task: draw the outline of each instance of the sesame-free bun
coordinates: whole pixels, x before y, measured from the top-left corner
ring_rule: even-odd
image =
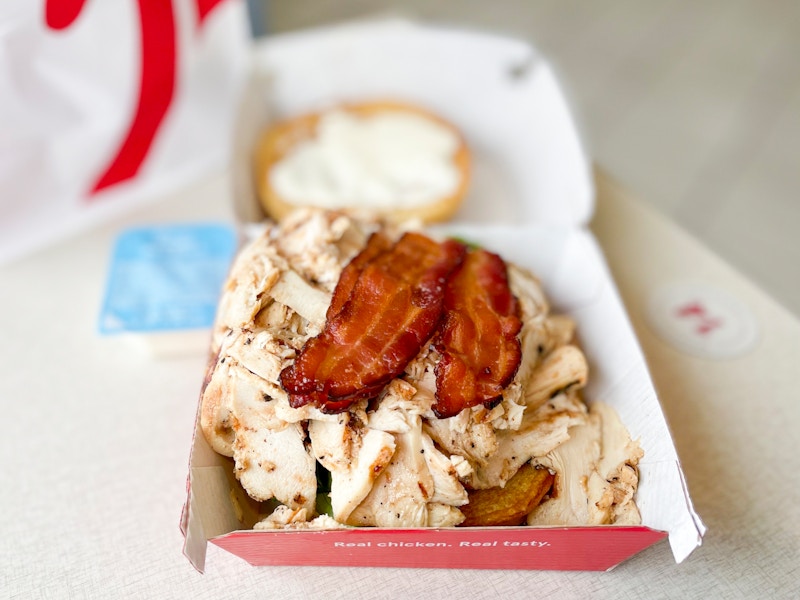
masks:
[[[470,176],[470,152],[460,131],[450,123],[420,107],[395,101],[373,101],[360,103],[339,105],[329,110],[344,111],[359,116],[368,117],[393,112],[410,113],[430,120],[450,130],[458,139],[457,147],[452,157],[452,162],[458,174],[458,181],[454,190],[448,194],[425,203],[404,206],[400,198],[389,207],[373,208],[382,216],[395,221],[403,221],[414,219],[427,223],[447,220],[457,211],[466,193]],[[304,203],[283,198],[274,187],[269,173],[297,144],[315,137],[318,123],[328,110],[302,115],[275,123],[263,133],[256,148],[254,159],[254,173],[259,201],[269,217],[279,221],[296,209],[303,206],[313,206],[312,202]],[[343,206],[336,208],[361,210],[370,208],[354,202],[353,206]]]

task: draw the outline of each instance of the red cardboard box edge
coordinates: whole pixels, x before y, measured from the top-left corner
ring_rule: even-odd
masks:
[[[668,533],[643,526],[541,527],[415,529],[362,529],[279,531],[236,531],[207,540],[255,566],[347,566],[413,568],[550,570],[606,571],[666,537]]]

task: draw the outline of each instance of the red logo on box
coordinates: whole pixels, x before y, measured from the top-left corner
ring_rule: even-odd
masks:
[[[676,311],[676,315],[681,318],[693,320],[695,324],[694,331],[700,335],[707,335],[716,329],[722,327],[724,323],[723,319],[711,316],[706,306],[702,303],[697,301],[693,301],[679,307]]]

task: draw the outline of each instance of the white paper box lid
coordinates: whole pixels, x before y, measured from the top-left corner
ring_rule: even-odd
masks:
[[[419,25],[401,19],[344,25],[276,36],[255,46],[254,70],[268,87],[269,118],[287,117],[344,102],[386,98],[414,102],[437,113],[459,127],[473,151],[474,162],[470,190],[456,221],[507,224],[526,222],[587,225],[593,211],[594,192],[591,169],[566,102],[550,66],[527,42],[483,33]]]

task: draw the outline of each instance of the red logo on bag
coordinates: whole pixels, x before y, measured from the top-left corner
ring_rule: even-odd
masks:
[[[141,69],[136,107],[126,134],[118,150],[92,187],[91,194],[134,177],[143,163],[173,100],[176,85],[177,53],[175,19],[172,2],[138,0],[141,41]],[[50,29],[59,30],[67,28],[76,20],[87,0],[45,0],[45,22]],[[224,0],[195,0],[199,25],[203,24],[209,13]]]

